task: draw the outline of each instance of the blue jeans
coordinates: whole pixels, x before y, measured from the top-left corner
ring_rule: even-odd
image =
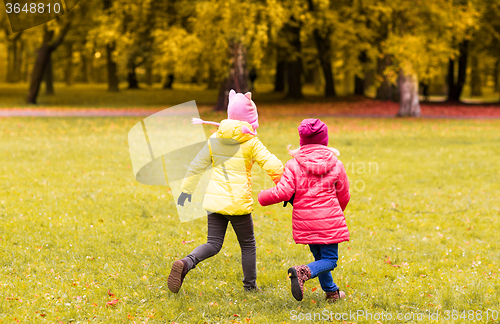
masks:
[[[331,271],[336,268],[337,264],[338,256],[338,244],[319,245],[317,244],[309,244],[310,249],[315,259],[315,262],[309,263],[308,266],[311,271],[311,278],[318,277],[320,284],[322,288],[325,292],[333,292],[339,289],[337,285],[333,281]]]

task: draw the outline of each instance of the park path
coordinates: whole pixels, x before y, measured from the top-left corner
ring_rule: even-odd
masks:
[[[0,117],[99,117],[142,116],[148,116],[162,110],[160,109],[89,109],[83,109],[79,108],[75,109],[69,108],[65,109],[57,108],[31,108],[29,109],[13,108],[7,109],[0,109]]]

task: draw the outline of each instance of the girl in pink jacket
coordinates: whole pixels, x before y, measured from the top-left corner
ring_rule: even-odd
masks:
[[[346,297],[345,293],[339,290],[332,277],[331,272],[337,266],[338,254],[338,243],[349,241],[349,233],[343,213],[350,199],[349,184],[345,169],[341,161],[337,159],[338,151],[328,147],[328,126],[318,119],[305,119],[298,128],[300,139],[300,149],[290,152],[293,158],[286,163],[283,175],[279,183],[274,187],[260,192],[258,198],[260,205],[265,206],[285,201],[284,207],[289,201],[293,206],[293,238],[297,244],[308,244],[314,257],[315,261],[306,265],[295,266],[288,269],[293,297],[299,301],[303,299],[304,282],[312,278],[318,277],[322,288],[326,293],[326,299],[333,302]]]

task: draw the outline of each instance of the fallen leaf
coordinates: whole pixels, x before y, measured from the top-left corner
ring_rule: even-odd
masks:
[[[112,300],[106,303],[107,306],[112,306],[116,305],[119,301],[119,299],[116,299]]]

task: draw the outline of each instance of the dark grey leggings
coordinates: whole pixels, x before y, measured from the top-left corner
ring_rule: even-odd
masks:
[[[192,269],[200,262],[217,254],[222,248],[228,224],[230,221],[235,232],[241,249],[242,257],[242,265],[244,277],[243,282],[245,288],[251,288],[256,287],[256,243],[253,228],[253,222],[251,214],[238,216],[232,216],[217,214],[208,214],[208,228],[207,243],[196,247],[189,255],[184,258],[188,266],[188,270]]]

